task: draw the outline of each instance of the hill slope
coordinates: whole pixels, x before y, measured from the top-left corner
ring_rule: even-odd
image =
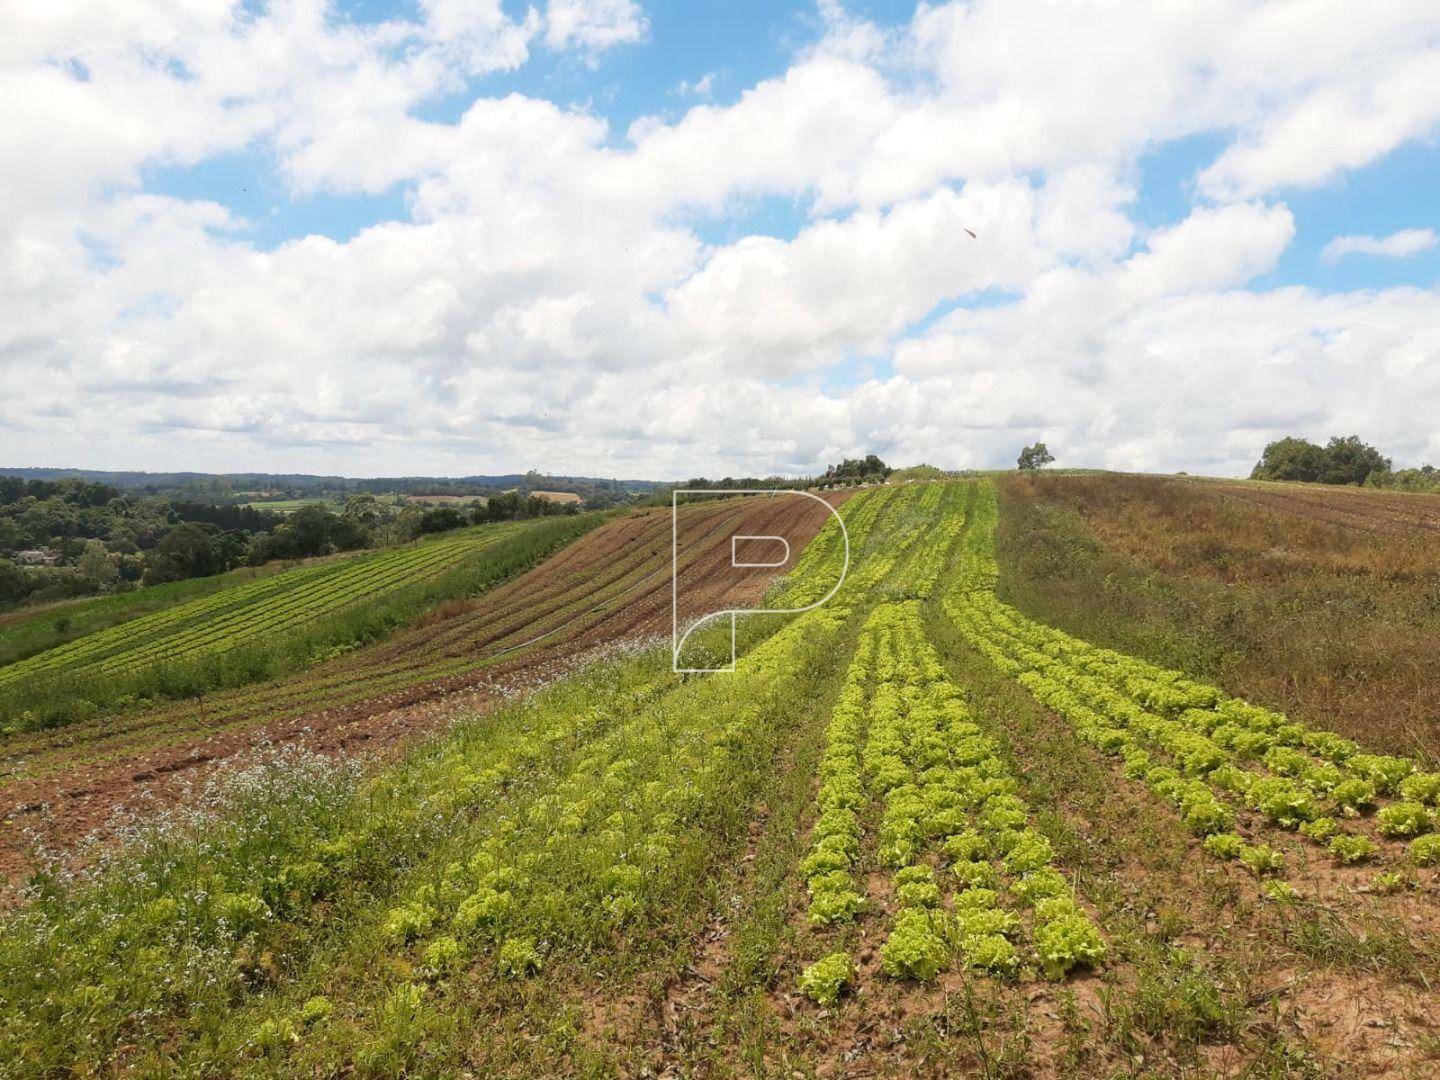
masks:
[[[1079,534],[1048,478],[1035,517],[988,480],[864,490],[845,502],[850,571],[827,604],[801,614],[741,620],[736,672],[702,678],[672,673],[668,643],[556,653],[546,643],[655,620],[625,610],[668,556],[664,516],[640,514],[605,527],[634,529],[618,546],[592,533],[530,579],[537,618],[485,596],[413,629],[413,648],[369,670],[356,655],[327,670],[321,697],[343,692],[345,670],[373,691],[393,672],[398,693],[420,675],[479,680],[509,662],[545,683],[517,699],[446,712],[447,726],[376,770],[287,748],[217,777],[185,807],[138,828],[84,872],[41,874],[22,907],[0,919],[0,1066],[5,1075],[515,1076],[1428,1076],[1434,1069],[1440,929],[1440,773],[1195,677],[1046,624],[1006,600],[1021,566],[1049,567],[1063,585],[1072,562],[1121,540]],[[703,552],[726,564],[734,534],[785,526],[784,504],[771,500],[690,509],[682,585],[715,581]],[[772,606],[801,606],[829,593],[848,545],[828,524],[766,595]],[[1148,536],[1147,512],[1211,511],[1186,488],[1125,488],[1113,492]],[[1302,574],[1315,586],[1346,574],[1317,564],[1343,552],[1322,532]],[[1164,546],[1174,581],[1219,548]],[[699,631],[704,649],[730,645],[728,626]],[[1140,638],[1170,640],[1157,614]]]

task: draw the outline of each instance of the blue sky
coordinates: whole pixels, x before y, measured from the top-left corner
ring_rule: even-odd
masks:
[[[0,358],[28,400],[0,425],[0,457],[35,463],[42,447],[72,463],[359,472],[608,471],[627,475],[804,470],[884,441],[896,454],[958,466],[1005,464],[1039,428],[1071,464],[1242,473],[1269,436],[1384,433],[1397,460],[1440,459],[1440,438],[1417,404],[1440,397],[1440,192],[1440,11],[1421,0],[1315,15],[1286,0],[1219,0],[1209,22],[1143,0],[1057,5],[1041,0],[759,3],[754,0],[437,0],[209,5],[180,16],[160,0],[138,0],[103,23],[53,23],[30,11],[15,23],[24,81],[0,143],[14,170],[0,220],[12,258],[0,266]]]
[[[414,113],[436,123],[455,123],[477,98],[522,94],[603,116],[618,146],[632,123],[646,116],[676,120],[695,104],[729,105],[754,84],[782,75],[796,54],[813,45],[825,29],[811,4],[732,0],[667,0],[645,4],[646,38],[588,58],[537,50],[521,69],[468,79],[464,88],[423,103]],[[1274,271],[1260,280],[1265,286],[1303,285],[1326,290],[1372,289],[1396,285],[1432,286],[1440,277],[1440,245],[1405,260],[1354,255],[1329,263],[1321,258],[1323,247],[1337,235],[1386,235],[1407,227],[1440,228],[1440,147],[1433,141],[1402,147],[1371,166],[1345,174],[1322,186],[1282,192],[1298,224],[1295,239]],[[345,241],[370,224],[407,218],[404,183],[381,194],[293,194],[279,175],[269,150],[259,146],[188,166],[152,166],[143,171],[146,191],[189,199],[213,199],[254,224],[250,239],[263,250],[312,233]],[[1138,196],[1131,213],[1144,226],[1158,228],[1181,221],[1196,203],[1195,176],[1225,148],[1233,133],[1217,130],[1171,140],[1137,157]],[[726,244],[751,234],[791,239],[810,219],[810,200],[802,195],[737,200],[722,213],[691,213],[685,220],[707,244]],[[361,24],[416,17],[416,4],[360,0],[336,6],[350,21]],[[847,5],[847,10],[889,31],[904,26],[915,12],[914,3],[874,0]],[[527,5],[506,2],[503,7],[518,19]],[[709,77],[709,91],[700,95],[690,88]]]

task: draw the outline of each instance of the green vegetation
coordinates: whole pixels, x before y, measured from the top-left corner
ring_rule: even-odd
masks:
[[[476,594],[530,565],[602,520],[596,514],[481,527],[377,553],[301,567],[234,586],[96,631],[0,669],[0,716],[9,731],[33,730],[82,719],[104,708],[127,708],[146,701],[195,695],[217,687],[238,685],[298,669],[384,636],[444,599]]]
[[[80,870],[56,858],[0,921],[0,1075],[493,1076],[728,1075],[1198,1075],[1215,1067],[1267,1077],[1425,1073],[1435,952],[1429,905],[1440,859],[1440,773],[1194,677],[1040,622],[1003,599],[998,486],[988,481],[888,485],[855,493],[841,507],[850,540],[850,573],[829,603],[805,614],[741,620],[733,675],[676,676],[667,644],[615,650],[483,715],[469,714],[375,769],[287,750],[214,782],[194,806],[154,820]],[[592,522],[583,516],[449,533],[410,548],[301,569],[282,594],[268,577],[228,609],[217,593],[131,637],[80,639],[58,662],[100,668],[206,624],[282,626],[367,590],[378,596],[428,558],[432,583],[450,581],[460,558],[472,583]],[[839,527],[826,525],[765,599],[768,607],[804,606],[830,592],[845,553]],[[530,622],[507,615],[491,640],[530,639],[582,609],[622,597],[647,562],[573,595],[562,564],[556,592]],[[1308,992],[1317,980],[1328,1000],[1394,1020],[1372,1041],[1332,1029]],[[729,652],[729,626],[698,631],[696,649]],[[1060,532],[1051,553],[1063,562],[1073,533]]]
[[[276,561],[256,567],[242,567],[222,574],[179,581],[97,597],[77,599],[34,608],[22,609],[0,617],[0,668],[42,651],[114,625],[296,568],[294,561]]]
[[[0,603],[43,602],[221,574],[242,565],[257,566],[276,559],[295,560],[362,548],[402,544],[423,535],[477,524],[572,513],[579,509],[512,492],[462,508],[446,506],[431,509],[379,500],[373,493],[354,493],[342,503],[329,499],[278,500],[251,504],[205,503],[151,494],[133,495],[108,485],[79,479],[45,480],[0,476]]]
[[[1021,471],[1035,471],[1040,469],[1056,460],[1049,450],[1044,442],[1037,442],[1022,449],[1017,462],[1017,468]]]
[[[1351,485],[1419,492],[1440,492],[1440,470],[1429,464],[1414,468],[1395,470],[1390,459],[1355,435],[1332,437],[1324,447],[1299,437],[1287,437],[1268,444],[1251,474],[1253,480],[1293,481],[1337,485]]]
[[[1386,802],[1419,767],[1409,759],[1363,753],[1359,745],[1334,733],[1310,728],[1274,711],[1226,696],[1221,690],[1141,660],[1099,647],[1033,621],[999,600],[994,591],[999,574],[993,551],[997,507],[993,485],[985,484],[966,540],[962,584],[947,608],[971,644],[1072,724],[1082,740],[1122,762],[1126,778],[1146,784],[1158,798],[1172,805],[1186,827],[1199,836],[1230,833],[1241,813],[1252,814],[1251,829],[1265,821],[1291,831],[1331,813],[1332,819],[1321,835],[1300,834],[1315,844],[1326,844],[1339,863],[1357,862],[1374,847],[1333,820],[1358,816],[1360,807],[1382,802],[1373,827],[1382,837],[1407,837],[1431,832],[1435,823],[1426,807],[1411,801]],[[1256,874],[1281,872],[1284,856],[1265,845],[1235,847],[1228,842],[1214,842],[1205,849],[1220,857],[1237,857]],[[1431,795],[1430,785],[1416,784],[1414,793]]]

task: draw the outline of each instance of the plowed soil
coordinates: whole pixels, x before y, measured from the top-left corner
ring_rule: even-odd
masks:
[[[1440,534],[1440,495],[1361,490],[1352,488],[1233,482],[1216,483],[1213,489],[1227,499],[1332,525],[1381,535]]]
[[[0,878],[13,883],[31,869],[37,840],[52,852],[71,852],[83,837],[105,837],[137,814],[186,799],[198,782],[222,766],[243,762],[270,745],[298,743],[325,752],[393,753],[407,740],[448,720],[461,708],[472,711],[536,686],[600,651],[671,631],[671,515],[668,508],[637,510],[592,532],[525,574],[476,598],[450,602],[383,643],[342,656],[291,678],[12,739],[0,747]],[[829,517],[820,503],[797,495],[708,501],[682,509],[676,536],[677,593],[683,614],[754,605],[783,568],[732,567],[730,538],[737,534],[785,537],[794,558]],[[849,493],[834,493],[827,498],[837,506]],[[741,558],[772,559],[742,551]]]

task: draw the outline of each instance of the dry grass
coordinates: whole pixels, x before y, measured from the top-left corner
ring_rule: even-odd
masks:
[[[1355,492],[1308,491],[1302,500],[1255,499],[1256,486],[1203,483],[1155,477],[1094,475],[1014,477],[1002,484],[1001,555],[1005,595],[1030,614],[1079,635],[1214,680],[1233,693],[1285,710],[1299,719],[1338,730],[1377,748],[1440,757],[1440,680],[1435,677],[1440,648],[1440,540],[1424,524],[1401,528],[1382,506],[1357,514],[1372,501]],[[1418,523],[1440,510],[1440,497],[1407,496]]]

